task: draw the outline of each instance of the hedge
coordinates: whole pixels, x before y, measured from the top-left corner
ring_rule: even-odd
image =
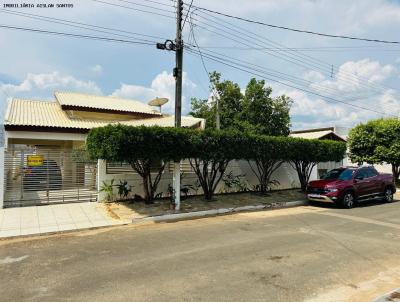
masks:
[[[268,186],[271,174],[285,161],[290,162],[297,171],[304,190],[304,183],[308,181],[312,169],[318,162],[331,161],[338,161],[343,158],[346,148],[345,143],[325,140],[311,140],[287,137],[276,137],[249,135],[238,132],[212,130],[214,131],[202,131],[180,128],[144,127],[137,127],[121,125],[111,125],[101,128],[92,129],[87,138],[87,149],[91,158],[129,162],[136,171],[142,176],[145,188],[146,200],[153,200],[165,164],[161,166],[155,179],[151,179],[150,166],[157,161],[167,162],[189,159],[202,187],[206,199],[211,199],[217,186],[231,160],[247,160],[256,164],[253,170],[260,183],[260,191]]]

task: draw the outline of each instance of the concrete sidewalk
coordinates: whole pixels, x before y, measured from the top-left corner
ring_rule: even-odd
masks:
[[[49,233],[68,231],[74,230],[116,225],[124,224],[125,222],[120,220],[111,218],[103,205],[95,202],[89,202],[85,203],[78,203],[38,206],[14,208],[0,209],[0,238],[28,235],[39,235]]]

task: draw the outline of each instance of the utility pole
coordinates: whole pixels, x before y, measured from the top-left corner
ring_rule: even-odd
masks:
[[[219,99],[220,98],[216,97],[216,129],[219,130],[220,130],[220,122],[219,107]]]
[[[183,58],[183,51],[182,30],[183,8],[183,0],[177,0],[177,16],[176,39],[176,66],[174,69],[174,75],[176,83],[175,90],[175,127],[181,127],[181,118],[182,96],[182,80]],[[181,164],[179,160],[178,162],[174,162],[173,182],[174,196],[175,210],[180,210],[180,194],[181,190],[180,177],[180,166]]]
[[[181,118],[182,96],[182,81],[183,59],[183,47],[182,32],[183,10],[183,0],[177,0],[177,13],[176,36],[175,43],[171,40],[167,40],[163,43],[157,43],[157,49],[172,51],[176,51],[176,64],[173,70],[173,75],[175,78],[176,85],[175,86],[175,121],[174,126],[178,128],[181,127]],[[180,210],[180,191],[181,193],[180,184],[180,168],[181,164],[179,160],[178,162],[174,162],[173,181],[173,193],[175,208],[175,210]]]

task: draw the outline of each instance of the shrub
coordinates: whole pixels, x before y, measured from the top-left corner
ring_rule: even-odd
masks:
[[[252,135],[247,137],[245,145],[246,151],[245,159],[247,159],[250,168],[257,178],[259,183],[255,188],[255,189],[263,194],[270,190],[270,185],[277,182],[271,179],[272,174],[281,166],[283,162],[289,159],[290,138],[282,137],[256,136]]]
[[[119,125],[109,126],[90,130],[87,140],[87,149],[91,158],[128,162],[137,173],[142,177],[146,201],[151,201],[155,197],[158,185],[167,162],[188,159],[197,177],[206,199],[210,200],[224,175],[230,161],[243,159],[248,161],[259,182],[258,190],[266,193],[270,184],[274,182],[271,178],[272,173],[277,170],[284,161],[289,161],[296,170],[303,190],[306,186],[313,168],[318,162],[329,161],[338,161],[342,159],[346,148],[344,143],[329,141],[312,140],[244,134],[239,132],[211,130],[199,131],[190,129],[151,127],[136,127]],[[156,163],[161,163],[156,173],[151,173],[151,168]]]
[[[319,162],[335,161],[339,161],[343,159],[346,151],[346,145],[344,142],[340,142],[328,140],[324,140],[293,138],[288,138],[290,147],[287,151],[288,152],[289,162],[291,165],[297,172],[301,186],[302,191],[306,191],[305,190],[313,169]]]
[[[229,162],[235,159],[241,159],[245,157],[244,148],[242,148],[245,137],[236,132],[212,130],[207,130],[202,132],[198,132],[194,135],[193,148],[189,157],[191,166],[196,174],[204,193],[205,199],[211,200],[218,185],[224,175]]]
[[[114,161],[128,162],[132,167],[142,178],[144,191],[144,198],[146,202],[152,201],[155,197],[158,186],[167,162],[184,158],[191,145],[190,140],[191,136],[187,134],[189,130],[185,129],[166,128],[156,127],[136,127],[121,125],[109,125],[104,127],[92,129],[87,138],[87,149],[91,158],[102,159]],[[155,177],[152,174],[152,167],[158,165]]]
[[[360,124],[351,130],[349,136],[349,145],[350,157],[353,162],[361,163],[366,162],[372,164],[381,164],[386,163],[391,165],[394,178],[397,184],[400,185],[400,120],[392,118],[393,119],[381,119],[369,121],[365,124]]]

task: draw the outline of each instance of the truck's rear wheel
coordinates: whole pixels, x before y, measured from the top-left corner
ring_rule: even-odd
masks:
[[[354,196],[352,192],[346,192],[343,197],[342,203],[344,208],[350,209],[354,207],[355,205],[355,200]]]
[[[384,201],[389,203],[392,202],[393,202],[393,192],[392,188],[388,187],[386,187],[384,191]]]

